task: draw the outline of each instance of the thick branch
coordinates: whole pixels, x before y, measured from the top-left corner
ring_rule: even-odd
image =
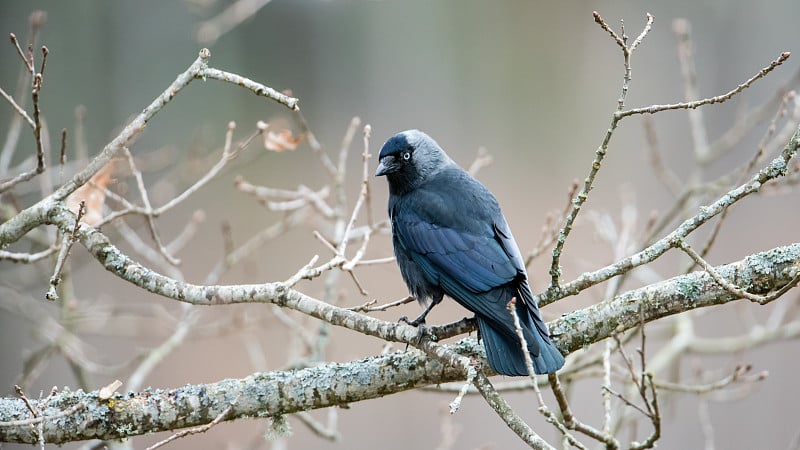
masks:
[[[641,324],[640,310],[644,317],[644,322],[650,322],[668,316],[698,308],[723,304],[740,299],[718,283],[704,270],[680,276],[624,293],[613,298],[563,316],[549,326],[562,353],[569,353],[618,333],[635,327]],[[717,267],[717,273],[743,290],[755,294],[765,294],[778,290],[792,281],[800,271],[800,242],[752,255],[738,262]]]
[[[239,380],[226,380],[204,385],[192,385],[169,391],[156,390],[118,395],[109,400],[100,401],[97,393],[65,392],[57,395],[44,411],[45,416],[56,415],[83,401],[86,406],[73,414],[44,422],[45,442],[56,443],[96,438],[113,439],[204,424],[212,421],[241,393],[240,398],[225,418],[262,417],[344,404],[383,396],[426,385],[463,380],[463,366],[444,367],[416,350],[375,357],[343,364],[331,363],[304,370],[258,374]],[[693,309],[731,302],[737,298],[701,270],[622,294],[612,299],[563,316],[549,324],[554,340],[563,353],[570,353],[622,331],[640,325],[643,316],[647,322]],[[311,304],[317,308],[313,315],[325,321],[376,336],[401,340],[407,339],[405,325],[388,323],[326,304],[293,290],[280,291],[275,285],[249,286],[197,286],[173,282],[117,255],[97,241],[103,234],[84,230],[81,240],[94,252],[104,248],[108,258],[103,261],[109,270],[133,279],[136,273],[145,272],[150,283],[142,286],[154,291],[171,289],[176,299],[204,305],[222,302],[251,301],[272,302],[305,311]],[[741,261],[715,268],[718,273],[748,292],[763,294],[779,289],[791,281],[800,271],[800,242],[750,256]],[[38,442],[30,426],[2,426],[6,422],[29,418],[29,411],[22,401],[16,398],[0,399],[0,442]],[[472,357],[482,355],[482,346],[469,337],[452,346],[452,351]],[[202,294],[209,296],[203,299],[196,297]],[[241,297],[226,297],[240,293]]]
[[[376,398],[429,384],[463,379],[463,370],[459,368],[445,368],[437,362],[426,358],[422,353],[414,351],[396,353],[343,364],[332,363],[301,370],[254,374],[242,379],[230,379],[208,384],[188,385],[172,390],[148,390],[138,393],[117,394],[108,400],[100,400],[97,392],[87,393],[66,391],[55,395],[43,411],[43,416],[54,416],[83,402],[86,406],[70,415],[43,421],[44,442],[57,444],[88,439],[118,439],[148,433],[201,425],[211,422],[237,398],[225,420],[249,417],[265,417],[345,404],[369,398]],[[30,412],[21,399],[9,398],[0,400],[0,442],[38,443],[36,428],[29,426],[3,426],[3,422],[29,418]]]

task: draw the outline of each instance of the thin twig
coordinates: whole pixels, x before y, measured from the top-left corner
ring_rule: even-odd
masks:
[[[752,369],[752,365],[736,365],[732,373],[716,381],[704,384],[692,385],[662,381],[654,381],[655,386],[659,389],[677,392],[693,394],[699,395],[721,390],[731,385],[738,383],[751,383],[765,380],[769,376],[766,371],[759,372],[755,374],[749,375],[749,373]]]
[[[646,13],[646,23],[641,33],[637,37],[631,45],[629,51],[632,52],[637,49],[637,48],[643,41],[647,34],[651,31],[654,21],[654,17],[651,13]]]
[[[415,298],[410,295],[402,299],[377,306],[371,306],[378,302],[374,299],[361,305],[353,307],[347,309],[357,312],[366,312],[385,311],[388,309],[405,304],[415,301]]]
[[[450,414],[455,414],[460,407],[462,401],[470,386],[473,385],[475,377],[477,376],[477,371],[474,367],[470,366],[469,371],[468,369],[467,377],[458,393],[456,397],[449,405],[449,410]]]
[[[178,432],[163,440],[147,448],[147,450],[154,450],[180,438],[182,438],[188,435],[203,433],[211,429],[223,420],[231,411],[238,401],[241,394],[240,394],[230,402],[230,403],[224,410],[217,415],[215,419],[207,424]]]
[[[696,101],[701,98],[698,91],[693,43],[691,39],[689,22],[685,19],[675,19],[673,23],[673,30],[678,38],[678,54],[684,88],[684,98],[686,102]],[[702,109],[688,109],[689,124],[696,160],[701,161],[706,159],[709,152],[709,142]]]
[[[48,257],[60,249],[60,245],[52,245],[45,250],[35,253],[19,253],[0,250],[0,261],[4,260],[16,263],[21,263],[28,264],[39,261]]]
[[[40,67],[39,74],[44,75],[46,65],[47,57],[49,53],[49,49],[45,46],[42,46],[41,49],[42,55],[42,59]]]
[[[318,260],[320,255],[314,255],[309,262],[300,269],[293,275],[289,278],[283,282],[283,285],[290,288],[297,284],[301,280],[310,276],[309,274],[311,269]]]
[[[756,153],[746,165],[736,184],[741,184],[745,178],[761,160],[765,152],[765,148],[771,136],[773,136],[777,127],[777,121],[786,114],[786,108],[789,101],[795,98],[795,91],[789,91],[783,98],[775,115],[772,119],[764,135],[758,144]],[[721,214],[719,220],[717,220],[702,249],[699,254],[703,258],[707,257],[721,231],[723,225],[732,208],[726,208]],[[693,262],[685,272],[687,273],[693,270],[697,263]]]
[[[0,87],[0,94],[12,107],[17,114],[26,121],[26,122],[32,129],[36,128],[33,120],[21,106],[17,104],[13,97],[8,94]]]
[[[700,207],[697,214],[687,219],[666,236],[660,239],[646,248],[609,266],[590,272],[582,274],[578,279],[556,288],[549,288],[543,293],[536,296],[540,307],[550,303],[556,299],[575,294],[589,287],[629,271],[634,268],[650,262],[658,258],[674,247],[674,239],[683,239],[703,224],[720,213],[726,208],[754,192],[758,192],[765,183],[785,175],[788,169],[789,162],[795,157],[800,146],[800,125],[784,148],[780,155],[774,159],[746,183],[728,192],[709,205]]]
[[[88,160],[88,145],[86,139],[86,123],[87,111],[86,106],[80,105],[75,108],[74,115],[75,119],[74,128],[75,159],[83,163]]]
[[[552,372],[548,377],[551,388],[559,406],[566,428],[574,430],[605,444],[607,450],[618,449],[620,445],[618,441],[609,433],[598,430],[577,420],[572,412],[568,402],[567,397],[561,387],[558,374]]]
[[[513,431],[529,446],[534,449],[542,449],[555,450],[555,448],[542,439],[532,428],[520,418],[502,397],[494,388],[489,380],[482,371],[477,371],[474,384],[483,397],[512,431]]]
[[[653,400],[648,404],[652,406],[653,413],[650,417],[653,427],[653,431],[644,442],[631,442],[631,450],[638,450],[654,448],[661,435],[661,418],[656,390],[653,380],[653,374],[647,371],[646,375],[647,383],[650,388],[650,394]]]
[[[320,143],[310,129],[307,121],[302,113],[298,108],[294,112],[297,119],[303,131],[303,135],[306,136],[306,140],[313,151],[319,158],[322,164],[322,165],[331,177],[335,176],[336,171],[336,167],[330,157],[325,151]]]
[[[683,188],[683,184],[675,172],[667,168],[662,158],[654,123],[650,115],[643,116],[642,124],[644,129],[650,161],[656,175],[659,179],[669,190],[673,195],[678,196]]]
[[[249,90],[254,93],[274,100],[292,109],[296,109],[298,100],[279,93],[268,87],[243,77],[207,67],[211,52],[207,49],[202,49],[197,59],[183,73],[179,74],[175,81],[125,127],[120,134],[104,147],[103,151],[96,157],[81,171],[50,196],[54,200],[62,200],[83,184],[105,165],[118,151],[127,146],[146,128],[146,124],[173,99],[181,91],[195,79],[205,79],[210,78],[231,83]]]
[[[28,419],[0,422],[0,427],[19,427],[23,426],[36,425],[48,420],[54,420],[72,415],[80,411],[86,407],[85,402],[80,402],[65,410],[51,415],[44,415]]]
[[[132,173],[135,178],[141,200],[146,211],[152,211],[152,207],[149,199],[149,195],[144,183],[142,173],[137,168],[132,155],[130,151],[127,147],[123,147],[123,152]],[[158,229],[156,225],[155,218],[152,214],[146,214],[147,221],[151,236],[159,252],[168,262],[174,266],[180,265],[182,261],[170,254],[162,242]]]
[[[309,430],[313,432],[317,436],[332,442],[339,442],[341,439],[341,435],[330,422],[336,422],[329,419],[329,424],[326,426],[316,420],[307,412],[300,412],[293,415],[296,418],[302,423],[307,426]],[[330,408],[329,411],[335,416],[337,409],[335,408]]]
[[[382,258],[378,258],[366,260],[361,260],[358,265],[360,266],[375,265],[391,263],[395,261],[395,257],[386,257]]]
[[[200,224],[206,221],[206,213],[202,210],[198,209],[192,214],[190,219],[178,235],[170,242],[166,246],[166,250],[171,254],[177,253],[187,246],[196,235]]]
[[[222,155],[216,164],[191,186],[181,193],[160,207],[153,209],[151,214],[155,216],[159,216],[170,210],[185,200],[190,196],[195,193],[212,179],[219,174],[222,169],[242,151],[247,148],[260,133],[257,129],[234,147],[232,147],[231,142],[233,132],[236,126],[235,122],[229,122],[227,132],[226,130],[225,144]]]
[[[44,151],[42,139],[42,128],[41,113],[39,103],[39,98],[43,80],[41,73],[36,73],[33,78],[33,85],[31,93],[33,108],[33,130],[36,147],[36,167],[11,178],[0,182],[0,193],[5,192],[21,182],[25,182],[42,173],[46,170]]]
[[[338,196],[336,209],[341,211],[347,203],[346,198],[346,193],[344,189],[344,181],[348,151],[354,136],[357,128],[360,124],[360,118],[354,117],[351,121],[350,125],[345,133],[339,154],[336,175],[334,178],[335,190]],[[343,230],[337,232],[341,233],[337,247],[337,255],[344,258],[349,233],[352,228],[363,200],[363,193],[358,199],[348,222],[346,222]],[[343,218],[343,212],[337,214]]]
[[[279,189],[265,186],[257,186],[245,181],[242,176],[237,176],[234,182],[237,190],[255,196],[261,204],[265,204],[270,210],[277,211],[282,211],[297,210],[309,204],[315,208],[324,218],[329,219],[335,216],[334,210],[327,204],[325,200],[330,194],[330,186],[325,186],[316,192],[304,185],[299,185],[296,190]],[[277,202],[270,199],[281,199],[286,201]]]
[[[25,404],[29,411],[30,411],[34,418],[39,417],[39,412],[37,408],[35,408],[25,394],[21,386],[15,384],[14,388],[16,393]]]
[[[201,316],[199,311],[190,307],[182,306],[180,319],[168,337],[157,346],[148,351],[146,355],[129,376],[126,385],[127,391],[139,391],[147,378],[157,367],[162,361],[181,345],[198,322]]]
[[[788,91],[795,89],[800,81],[800,68],[798,68],[790,78],[783,82],[783,84],[776,89],[772,97],[760,105],[747,112],[746,114],[738,115],[733,125],[710,145],[709,160],[716,160],[721,154],[726,152],[733,148],[747,136],[752,130],[756,126],[763,122],[766,117],[774,111]]]
[[[593,16],[596,23],[611,36],[614,41],[624,50],[627,51],[627,48],[623,39],[619,37],[615,31],[609,27],[605,21],[600,15],[597,11],[593,11]]]
[[[559,285],[559,280],[562,273],[560,264],[563,248],[569,235],[572,230],[574,222],[593,187],[595,179],[607,154],[610,141],[621,119],[626,116],[620,115],[623,110],[631,79],[631,55],[650,30],[654,19],[651,14],[647,13],[647,21],[642,32],[631,47],[626,46],[627,35],[617,36],[595,10],[593,14],[595,20],[603,30],[607,31],[622,49],[623,53],[625,70],[621,92],[618,102],[617,110],[612,116],[611,123],[601,144],[596,150],[589,174],[584,180],[583,186],[572,202],[571,209],[564,222],[559,234],[552,252],[552,260],[549,272],[552,280],[547,292],[557,292]]]
[[[282,235],[289,229],[301,221],[304,217],[302,212],[294,211],[270,226],[265,228],[255,235],[250,238],[243,244],[237,248],[227,253],[208,274],[205,279],[205,284],[215,284],[228,269],[242,261],[266,243]]]
[[[273,315],[287,328],[292,332],[292,336],[298,338],[303,345],[306,352],[313,352],[315,345],[315,336],[294,319],[285,312],[278,305],[273,305],[272,310]]]
[[[336,247],[327,239],[319,232],[317,230],[313,230],[312,235],[317,239],[327,248],[331,251],[334,255],[338,253],[338,251]]]
[[[34,74],[34,67],[32,58],[29,58],[22,49],[16,36],[14,33],[10,33],[9,38],[12,43],[15,47],[17,51],[18,55],[22,60],[26,68],[30,74]]]
[[[213,68],[207,67],[195,75],[198,78],[205,79],[210,78],[236,85],[251,91],[256,95],[265,97],[280,103],[289,108],[294,110],[299,108],[298,99],[288,96],[269,87],[248,78],[236,74]]]
[[[481,169],[490,165],[493,163],[493,156],[489,153],[485,147],[480,147],[477,154],[475,158],[468,168],[468,172],[474,177]]]
[[[536,381],[536,375],[528,347],[518,315],[516,311],[516,298],[514,297],[507,303],[506,307],[512,318],[519,341],[520,347],[524,357],[527,371],[539,405],[539,412],[543,414],[548,422],[554,425],[561,433],[563,438],[571,445],[577,448],[585,450],[585,446],[574,438],[562,421],[559,421],[555,414],[549,409],[544,401],[543,397]]]
[[[751,86],[756,81],[762,78],[784,62],[790,57],[790,52],[783,52],[778,58],[762,69],[756,74],[746,81],[730,91],[724,94],[695,101],[683,102],[672,104],[656,105],[652,105],[645,107],[631,109],[617,112],[616,116],[620,118],[638,114],[653,114],[663,111],[679,109],[692,109],[706,105],[724,102]]]
[[[20,138],[22,126],[22,116],[15,115],[12,119],[6,134],[6,138],[0,153],[0,174],[4,176],[8,173],[8,169],[10,166]],[[34,71],[29,69],[26,59],[23,54],[23,68],[20,69],[15,93],[13,98],[19,99],[18,102],[19,107],[24,110],[26,106],[27,93],[29,93]],[[35,45],[40,31],[46,20],[46,14],[42,11],[38,10],[31,13],[29,17],[29,32],[27,41],[31,47]],[[31,119],[28,123],[33,124],[33,120]],[[22,54],[21,48],[17,50]],[[16,35],[12,38],[16,41]],[[18,42],[14,44],[18,47]],[[35,128],[35,123],[31,128]]]
[[[369,183],[369,163],[371,155],[369,153],[369,139],[371,131],[370,125],[364,126],[364,151],[362,155],[363,168],[362,171],[362,184],[360,193],[350,219],[344,233],[343,241],[338,248],[344,258],[345,242],[348,240],[357,216],[362,206],[366,204],[367,216],[367,221],[370,226],[373,224]],[[342,269],[351,272],[363,257],[370,239],[371,233],[367,231],[362,238],[362,244],[353,257],[346,263],[342,267]]]
[[[610,388],[606,386],[602,386],[601,389],[607,392],[616,397],[628,406],[636,410],[644,416],[647,417],[649,413],[637,405],[626,398],[621,394]]]
[[[542,228],[539,242],[536,245],[528,254],[525,259],[525,266],[526,268],[551,245],[554,243],[559,234],[559,229],[558,224],[563,222],[566,218],[571,210],[572,200],[577,192],[579,187],[578,181],[574,179],[567,193],[565,206],[560,215],[556,219],[550,212],[546,217]]]
[[[611,435],[612,427],[612,409],[610,389],[611,389],[611,375],[612,371],[611,366],[611,355],[613,347],[612,340],[607,340],[602,355],[603,378],[603,382],[601,386],[601,394],[603,399],[603,408],[604,412],[603,417],[603,434],[608,436]],[[609,389],[602,389],[604,387]]]
[[[67,161],[67,129],[62,127],[61,136],[59,158],[59,184],[63,183],[64,167]]]
[[[56,261],[53,275],[49,282],[50,286],[48,291],[45,296],[46,300],[54,301],[59,299],[57,289],[62,280],[61,275],[63,268],[72,246],[78,239],[78,232],[81,226],[81,221],[86,213],[86,203],[82,200],[76,213],[76,217],[73,228],[71,233],[66,233],[62,239],[60,251]]]

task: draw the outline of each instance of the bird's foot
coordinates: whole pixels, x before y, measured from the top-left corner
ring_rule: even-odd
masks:
[[[421,343],[425,338],[429,339],[432,341],[437,341],[436,337],[425,324],[425,317],[421,316],[414,320],[409,320],[407,316],[403,316],[398,319],[398,322],[402,322],[415,327],[418,328],[417,343]]]
[[[420,327],[421,325],[424,329],[425,323],[425,316],[423,315],[413,320],[409,320],[408,316],[403,316],[398,319],[398,322],[402,322],[415,327]]]

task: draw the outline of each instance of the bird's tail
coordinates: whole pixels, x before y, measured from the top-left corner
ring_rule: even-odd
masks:
[[[477,318],[480,333],[490,367],[499,374],[511,376],[523,376],[529,374],[518,336],[497,330],[492,323],[479,316]],[[544,374],[554,372],[562,367],[565,361],[563,356],[547,335],[547,329],[544,323],[536,324],[536,320],[541,321],[538,317],[532,316],[527,307],[521,302],[517,302],[517,311],[534,370],[535,374]]]

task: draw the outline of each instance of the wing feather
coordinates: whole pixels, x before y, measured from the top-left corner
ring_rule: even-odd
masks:
[[[424,190],[417,194],[409,194],[404,201],[394,205],[397,210],[392,215],[395,236],[413,261],[418,264],[431,282],[438,282],[442,274],[472,293],[479,293],[488,291],[511,282],[522,273],[514,258],[509,257],[509,251],[503,245],[491,221],[482,220],[485,218],[464,216],[452,205],[457,203],[438,198],[433,202],[421,197],[425,195]],[[417,204],[438,205],[439,211],[423,210],[413,207]],[[430,217],[439,217],[435,223]]]

